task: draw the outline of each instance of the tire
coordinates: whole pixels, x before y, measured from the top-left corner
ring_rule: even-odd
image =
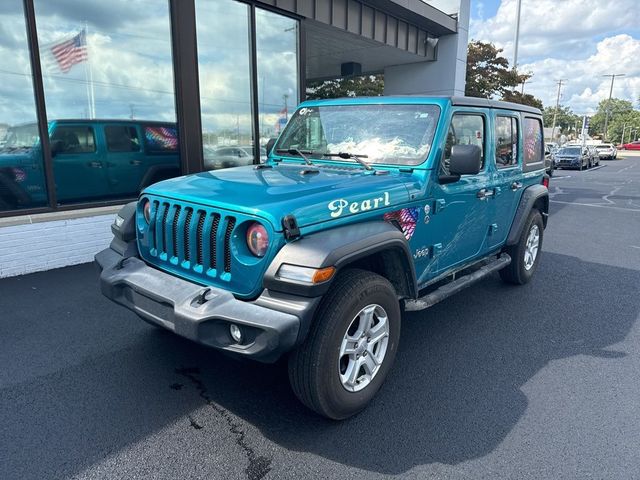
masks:
[[[539,262],[543,240],[544,228],[541,214],[537,209],[533,209],[529,215],[517,244],[505,248],[504,251],[510,255],[512,260],[510,264],[499,272],[501,279],[507,283],[519,285],[525,284],[529,282],[536,270]],[[525,255],[528,253],[531,254],[531,249],[527,249],[530,239],[530,234],[537,228],[538,235],[537,248],[533,256],[532,263],[527,262]]]
[[[290,383],[296,396],[304,405],[321,415],[334,420],[340,420],[350,417],[365,408],[381,387],[391,367],[398,347],[401,319],[400,306],[394,287],[384,277],[364,270],[348,269],[339,274],[319,307],[306,340],[289,357],[288,367]],[[360,333],[366,312],[370,312],[379,331],[377,335],[381,337],[375,345],[370,345],[365,354],[361,347],[367,347],[368,337]],[[360,338],[358,348],[352,348],[352,353],[341,355],[343,345],[356,346],[346,340],[346,336]],[[367,378],[367,367],[357,362],[366,362],[368,366],[377,357],[381,362],[371,377]],[[381,313],[386,314],[387,336],[383,337],[384,331]],[[347,385],[349,372],[354,372],[355,381]]]

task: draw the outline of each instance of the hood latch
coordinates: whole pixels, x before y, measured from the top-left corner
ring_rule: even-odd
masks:
[[[300,237],[300,231],[295,217],[292,213],[283,217],[282,222],[283,227],[286,240],[291,240]]]

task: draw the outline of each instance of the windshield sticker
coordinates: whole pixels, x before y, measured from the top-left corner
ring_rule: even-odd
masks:
[[[407,240],[410,240],[414,233],[419,214],[419,207],[413,207],[409,208],[405,208],[397,211],[386,213],[383,217],[385,221],[398,225]]]
[[[390,205],[390,197],[389,192],[384,192],[382,196],[370,199],[367,199],[361,202],[350,202],[345,199],[337,199],[330,202],[329,201],[328,208],[331,212],[331,217],[336,218],[340,217],[345,210],[353,214],[367,211]]]

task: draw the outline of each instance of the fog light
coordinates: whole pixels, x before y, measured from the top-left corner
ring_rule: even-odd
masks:
[[[230,324],[229,330],[232,338],[236,343],[241,343],[242,339],[242,332],[238,326],[234,324]]]

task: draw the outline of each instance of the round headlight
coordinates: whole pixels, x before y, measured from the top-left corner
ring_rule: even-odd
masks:
[[[267,252],[269,241],[268,233],[265,227],[259,223],[255,222],[247,228],[247,245],[250,251],[257,257],[263,257]]]
[[[145,219],[147,223],[150,223],[151,215],[150,213],[151,203],[149,200],[146,199],[142,201],[144,201],[143,208],[143,214]]]

